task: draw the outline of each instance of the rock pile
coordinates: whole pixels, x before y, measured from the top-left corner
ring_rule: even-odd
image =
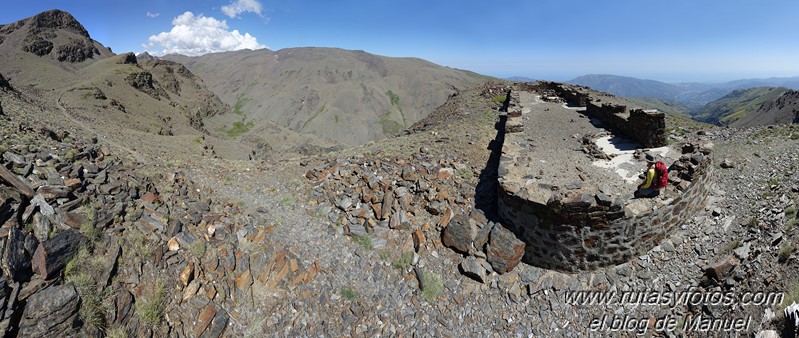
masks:
[[[428,244],[440,238],[442,244],[464,254],[474,256],[461,263],[461,272],[481,282],[485,281],[484,276],[492,271],[499,273],[509,272],[520,262],[525,245],[501,225],[488,220],[481,210],[474,208],[475,190],[473,169],[457,159],[449,156],[440,157],[426,152],[423,146],[417,155],[407,158],[384,158],[370,157],[331,160],[320,166],[309,170],[305,176],[314,183],[313,194],[318,203],[317,214],[325,217],[344,233],[356,237],[363,237],[384,229],[412,232],[416,253],[420,254]]]
[[[259,245],[272,233],[258,218],[243,214],[236,205],[219,203],[209,199],[179,172],[161,173],[156,169],[124,162],[95,142],[76,142],[65,132],[19,125],[17,135],[29,142],[11,147],[0,156],[0,245],[2,271],[0,282],[0,328],[26,336],[48,336],[55,332],[63,336],[86,335],[115,332],[130,336],[218,337],[224,335],[238,335],[251,324],[239,313],[263,304],[265,295],[280,294],[312,280],[320,270],[316,262],[304,262],[283,246],[264,247]]]

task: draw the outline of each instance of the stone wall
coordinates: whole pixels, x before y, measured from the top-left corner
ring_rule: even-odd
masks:
[[[598,105],[589,100],[586,103],[586,115],[596,118],[607,124],[609,128],[639,143],[648,148],[666,146],[665,120],[665,114],[654,110],[648,110],[636,109],[628,110],[626,106],[621,105],[605,104]]]
[[[582,193],[567,197],[554,190],[546,203],[536,202],[528,195],[527,189],[503,179],[526,150],[517,146],[519,139],[525,137],[521,123],[521,109],[518,105],[518,96],[513,92],[510,98],[503,151],[499,166],[498,211],[506,226],[520,239],[526,243],[524,259],[526,263],[546,268],[570,272],[593,269],[623,263],[648,251],[668,236],[700,208],[708,195],[712,180],[713,168],[709,148],[687,143],[682,149],[683,156],[670,167],[670,184],[667,188],[671,197],[653,212],[636,216],[625,205],[625,201],[620,198],[614,200],[602,193]]]
[[[596,118],[608,125],[609,128],[620,134],[632,139],[648,148],[666,146],[665,114],[652,110],[633,109],[628,110],[627,106],[602,102],[598,98],[595,102],[588,93],[581,91],[584,87],[576,86],[567,86],[559,83],[543,81],[523,88],[521,90],[537,90],[546,96],[553,95],[562,99],[566,104],[577,107],[586,107],[586,114],[591,117]]]

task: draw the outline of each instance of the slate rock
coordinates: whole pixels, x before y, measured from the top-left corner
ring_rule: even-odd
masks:
[[[473,279],[478,282],[485,283],[487,277],[486,270],[477,258],[469,256],[460,263],[460,270],[462,274],[468,277]]]
[[[55,333],[60,336],[71,336],[78,323],[78,311],[79,297],[74,287],[70,284],[68,285],[54,285],[47,288],[28,297],[23,315],[20,322],[19,336],[26,337],[46,337],[51,336]]]
[[[611,206],[613,202],[613,201],[610,196],[604,193],[600,192],[599,191],[596,195],[596,201],[598,205],[605,206]]]
[[[25,250],[25,235],[14,226],[9,232],[6,244],[5,251],[3,255],[2,264],[3,271],[5,276],[10,276],[13,280],[21,282],[29,281],[32,274],[30,253]]]

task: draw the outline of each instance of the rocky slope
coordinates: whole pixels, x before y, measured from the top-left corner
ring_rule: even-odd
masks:
[[[108,147],[83,137],[89,133],[54,109],[30,110],[35,100],[8,89],[0,97],[4,107],[2,163],[23,184],[3,179],[1,210],[7,232],[3,260],[6,297],[5,325],[22,336],[53,332],[78,335],[149,336],[421,335],[554,336],[574,337],[590,335],[591,321],[625,314],[650,321],[670,317],[685,321],[699,315],[735,318],[751,314],[753,323],[747,330],[782,329],[784,319],[764,317],[767,309],[780,314],[783,304],[746,307],[746,313],[733,306],[582,305],[566,298],[570,291],[700,290],[705,291],[776,291],[797,299],[797,287],[796,179],[773,168],[799,165],[792,151],[798,131],[790,127],[672,133],[672,143],[698,138],[717,143],[717,156],[730,158],[720,173],[712,202],[670,239],[643,256],[618,266],[586,273],[562,274],[515,262],[513,252],[496,252],[496,248],[514,248],[514,238],[502,235],[503,224],[491,212],[501,138],[495,127],[502,104],[493,98],[507,92],[507,84],[492,84],[462,91],[403,135],[324,156],[303,157],[276,162],[191,158],[164,162],[154,158],[139,164],[125,143]],[[71,259],[58,261],[46,254],[55,248]],[[42,119],[60,127],[42,128]]]
[[[66,103],[0,75],[0,308],[0,324],[10,336],[212,337],[235,336],[502,336],[539,337],[626,336],[657,331],[658,320],[675,322],[674,328],[657,332],[661,336],[748,336],[765,329],[793,336],[782,309],[799,298],[799,217],[799,182],[796,176],[799,127],[718,128],[668,119],[669,142],[714,142],[715,188],[707,204],[675,234],[645,254],[619,266],[568,275],[516,262],[519,241],[509,236],[491,208],[495,203],[497,166],[503,144],[501,111],[511,83],[489,83],[461,91],[399,136],[322,155],[304,155],[275,160],[233,160],[199,156],[191,147],[180,148],[177,136],[147,134],[135,140],[102,134],[103,121],[83,121]],[[744,306],[737,302],[717,304],[708,299],[663,304],[634,296],[648,291],[710,293],[772,292],[780,296]],[[149,86],[146,74],[113,85],[132,87],[142,100],[188,90],[177,65],[141,63],[140,67],[120,64],[156,74],[171,67],[178,81]],[[572,291],[626,292],[637,299],[624,304],[577,301]],[[749,323],[735,333],[713,330],[707,332],[692,324],[697,318],[740,319]],[[612,328],[615,319],[635,324],[625,329]],[[85,100],[102,100],[92,89]]]
[[[734,125],[737,126],[748,127],[781,124],[799,123],[799,91],[790,90],[783,93],[777,97],[761,104],[757,110],[735,122]]]
[[[45,100],[48,105],[57,107],[68,117],[87,126],[102,124],[104,128],[96,128],[96,137],[118,143],[133,143],[147,153],[159,155],[174,154],[217,156],[240,159],[276,157],[299,152],[319,151],[335,147],[335,143],[325,139],[297,133],[272,123],[265,123],[259,126],[261,132],[258,137],[238,137],[250,127],[212,92],[208,90],[203,80],[182,65],[169,61],[145,57],[141,59],[130,53],[116,55],[92,39],[84,27],[67,12],[53,10],[0,27],[0,68],[8,82],[29,96]],[[206,120],[213,118],[225,121],[208,126]]]
[[[753,126],[755,125],[747,125],[741,120],[747,120],[747,118],[753,116],[763,103],[771,101],[775,99],[790,89],[779,87],[757,87],[755,88],[736,90],[721,98],[709,103],[694,114],[694,119],[712,124],[723,125],[731,125],[739,127]]]
[[[645,98],[665,100],[669,105],[679,105],[684,106],[693,113],[701,109],[706,105],[731,93],[736,90],[743,90],[758,87],[781,87],[799,89],[799,77],[780,77],[760,79],[745,79],[719,83],[671,83],[627,77],[610,75],[593,74],[578,77],[569,81],[569,83],[588,86],[594,89],[629,98]]]
[[[246,50],[211,54],[198,57],[168,55],[163,58],[182,63],[191,70],[208,81],[209,87],[226,102],[240,111],[241,117],[258,125],[263,121],[272,121],[297,132],[308,133],[332,139],[345,144],[356,145],[394,135],[425,116],[459,90],[474,86],[488,78],[470,72],[443,67],[420,59],[383,57],[365,52],[328,48],[292,48],[276,51],[264,49],[253,51]]]

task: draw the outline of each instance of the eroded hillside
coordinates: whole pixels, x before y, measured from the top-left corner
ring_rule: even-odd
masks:
[[[297,132],[317,135],[352,145],[360,144],[394,135],[426,116],[459,90],[471,87],[488,79],[475,73],[443,67],[417,58],[394,58],[375,55],[364,52],[329,48],[292,48],[276,51],[264,49],[254,51],[246,50],[212,54],[196,57],[169,55],[163,58],[182,63],[207,81],[209,88],[239,112],[242,121],[257,126],[264,121],[271,121]]]

